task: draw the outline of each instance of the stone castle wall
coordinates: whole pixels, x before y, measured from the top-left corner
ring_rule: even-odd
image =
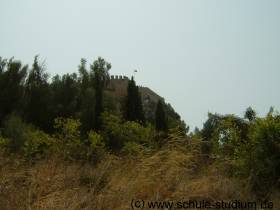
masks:
[[[127,87],[129,79],[127,76],[119,75],[111,75],[110,78],[110,80],[107,86],[107,90],[110,91],[114,92],[115,95],[120,96],[124,96],[126,95]]]
[[[130,79],[126,76],[120,75],[111,75],[110,78],[110,80],[128,80]]]
[[[127,87],[129,80],[130,79],[126,76],[120,75],[111,75],[110,78],[110,80],[108,84],[106,90],[117,96],[122,97],[126,96],[127,92]],[[142,102],[148,101],[152,101],[157,102],[161,97],[147,87],[139,86],[139,90],[141,93],[142,98],[144,101]]]

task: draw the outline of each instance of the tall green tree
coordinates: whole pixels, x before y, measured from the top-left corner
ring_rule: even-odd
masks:
[[[248,107],[245,112],[244,117],[244,118],[249,120],[251,122],[255,120],[256,120],[256,114],[255,110],[252,109],[252,107]]]
[[[212,137],[215,131],[218,127],[220,123],[221,119],[222,121],[222,116],[218,114],[216,114],[208,113],[208,118],[204,124],[203,123],[203,127],[201,131],[201,134],[205,141],[206,140],[210,140]]]
[[[79,95],[78,98],[78,103],[81,125],[81,133],[82,139],[86,139],[88,136],[88,132],[93,129],[94,129],[94,117],[95,97],[95,93],[93,85],[93,77],[86,67],[86,63],[87,63],[86,59],[82,58],[78,67],[79,76],[78,77],[78,81],[80,89]]]
[[[78,100],[80,88],[78,83],[77,76],[74,72],[73,74],[66,74],[61,77],[57,75],[54,77],[51,86],[53,97],[53,106],[55,118],[58,117],[63,117],[67,118],[76,116],[75,115],[78,110]]]
[[[39,64],[38,57],[39,56],[35,56],[33,65],[31,70],[29,73],[26,84],[25,93],[25,98],[26,102],[25,109],[25,118],[28,122],[33,124],[38,127],[46,131],[52,130],[51,109],[51,103],[52,99],[50,90],[48,82],[48,75],[45,71],[43,64]]]
[[[247,160],[249,168],[251,169],[251,179],[252,189],[261,197],[265,197],[270,194],[272,189],[279,186],[280,168],[280,116],[278,112],[274,112],[271,108],[271,113],[264,118],[260,118],[255,121],[252,125],[251,130],[250,137],[252,145],[250,145],[250,155],[248,160]]]
[[[87,88],[83,94],[82,102],[81,107],[81,117],[80,115],[81,123],[81,135],[83,139],[86,139],[89,131],[95,129],[94,124],[95,126],[94,118],[95,120],[95,93],[94,89],[89,87],[90,88]]]
[[[94,117],[94,126],[95,130],[100,130],[101,128],[101,114],[103,111],[103,95],[104,89],[107,84],[109,80],[109,71],[111,68],[111,64],[107,62],[103,58],[99,57],[91,66],[91,73],[93,84],[93,85],[95,92],[95,98]]]
[[[160,100],[158,100],[158,101],[155,114],[155,126],[157,131],[167,131],[168,127],[167,129],[166,115],[164,110],[162,101]]]
[[[86,63],[87,63],[86,59],[82,58],[80,62],[80,66],[79,64],[78,69],[79,75],[78,80],[80,85],[81,91],[81,98],[83,94],[90,85],[90,75],[86,68]]]
[[[21,109],[23,101],[23,87],[25,80],[27,72],[28,67],[27,65],[23,66],[20,61],[14,61],[12,57],[8,62],[7,59],[2,59],[0,56],[0,126],[5,117],[13,112],[21,112]]]
[[[128,121],[135,121],[139,122],[143,124],[145,123],[145,119],[143,109],[142,101],[138,86],[136,86],[136,84],[133,77],[132,77],[130,81],[128,83],[127,91],[127,95],[125,99],[124,118],[125,119]]]

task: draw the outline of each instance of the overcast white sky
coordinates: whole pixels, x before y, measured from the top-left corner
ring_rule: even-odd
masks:
[[[222,113],[232,113],[242,116],[247,106],[252,106],[261,116],[268,112],[270,105],[280,110],[280,1],[273,0],[145,0],[38,0],[0,0],[0,56],[8,58],[13,56],[23,62],[31,65],[35,55],[40,53],[41,59],[46,59],[47,69],[52,75],[76,71],[81,57],[86,58],[90,63],[100,55],[113,64],[111,74],[121,74],[131,76],[134,69],[139,69],[136,78],[138,84],[149,87],[165,98],[191,127],[196,126],[201,127],[207,116],[208,111]]]

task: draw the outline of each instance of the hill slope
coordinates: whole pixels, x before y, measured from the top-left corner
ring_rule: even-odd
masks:
[[[87,163],[77,162],[62,162],[61,160],[53,158],[39,162],[29,164],[22,162],[18,159],[12,159],[2,158],[0,162],[0,209],[58,209],[67,209],[74,210],[78,209],[109,210],[107,209],[127,210],[131,209],[131,203],[132,199],[143,199],[146,203],[149,201],[161,201],[168,200],[176,202],[192,199],[213,202],[222,200],[227,201],[239,199],[243,201],[251,201],[255,199],[246,186],[247,186],[247,180],[237,179],[227,176],[224,171],[226,163],[218,163],[211,158],[206,161],[198,152],[195,148],[197,145],[193,144],[187,149],[192,148],[192,152],[188,152],[173,145],[163,148],[156,152],[137,157],[126,157],[122,158],[111,155],[108,156],[96,166],[92,166]],[[274,193],[271,198],[275,206],[280,206],[279,193]]]

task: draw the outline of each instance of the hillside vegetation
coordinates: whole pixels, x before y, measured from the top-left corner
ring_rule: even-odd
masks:
[[[0,185],[0,209],[92,209],[96,210],[119,209],[131,209],[131,202],[138,199],[145,201],[170,201],[201,200],[212,202],[240,200],[245,201],[272,201],[275,209],[280,209],[280,114],[271,108],[265,117],[258,117],[255,111],[250,107],[246,110],[243,118],[232,115],[208,114],[208,118],[201,130],[197,129],[189,133],[189,128],[169,104],[165,103],[163,98],[142,102],[143,97],[133,77],[127,83],[126,95],[121,97],[108,90],[110,64],[100,57],[87,69],[85,59],[80,60],[79,73],[56,76],[50,81],[43,66],[36,56],[31,70],[19,61],[0,59]],[[149,209],[146,205],[144,209]]]

